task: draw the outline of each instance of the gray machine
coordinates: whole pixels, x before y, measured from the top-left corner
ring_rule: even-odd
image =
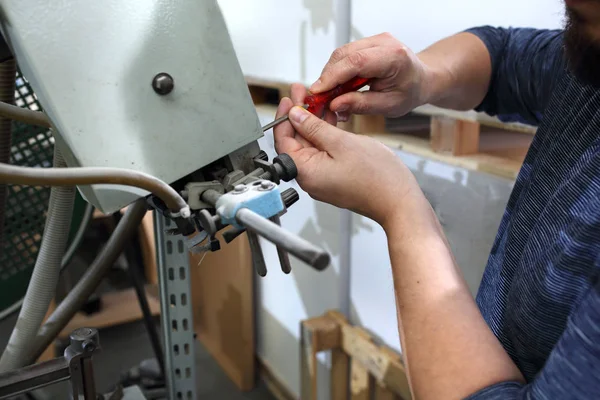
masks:
[[[187,204],[186,209],[174,210],[148,190],[109,182],[77,185],[86,200],[103,212],[114,212],[143,197],[154,210],[165,352],[165,373],[169,399],[196,399],[192,305],[171,299],[190,299],[189,252],[219,251],[220,245],[215,233],[229,227],[223,236],[228,243],[246,231],[251,246],[254,266],[259,276],[268,273],[257,237],[262,237],[276,244],[283,273],[291,272],[288,252],[320,271],[329,265],[329,255],[305,240],[282,229],[278,218],[299,198],[294,190],[279,191],[278,183],[295,179],[297,172],[292,159],[284,153],[270,162],[255,141],[262,136],[262,130],[225,24],[216,0],[109,0],[100,2],[29,0],[3,0],[0,4],[0,29],[21,69],[33,88],[50,122],[56,143],[71,168],[114,168],[146,174],[170,185]],[[8,380],[14,389],[15,377],[31,377],[31,366],[23,371],[0,375],[0,399]],[[82,391],[77,398],[92,399],[90,391]],[[62,358],[54,366],[64,367],[66,362]]]

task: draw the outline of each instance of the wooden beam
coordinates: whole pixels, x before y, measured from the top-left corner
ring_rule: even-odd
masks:
[[[360,362],[377,381],[404,399],[409,400],[412,398],[405,369],[398,354],[392,355],[388,349],[383,349],[364,337],[356,328],[348,324],[344,317],[339,312],[331,311],[326,314],[338,322],[341,328],[342,344],[342,348],[352,359]]]
[[[463,120],[459,120],[443,116],[435,116],[431,118],[431,146],[434,151],[440,153],[447,153],[457,156],[473,154],[479,152],[479,142],[480,126],[478,122]]]
[[[375,394],[374,396],[375,400],[401,400],[401,398],[388,389],[380,383],[377,383],[375,387]]]
[[[349,380],[349,374],[350,358],[341,348],[331,349],[331,379],[330,386],[331,400],[348,400]]]
[[[340,327],[335,321],[327,316],[322,316],[306,320],[301,322],[301,344],[300,348],[301,354],[301,399],[306,400],[304,399],[317,400],[317,374],[316,376],[317,363],[316,354],[321,351],[330,350],[339,347],[341,342]]]
[[[351,400],[369,400],[372,388],[372,379],[369,373],[369,371],[359,358],[351,357],[351,373],[350,390]],[[352,329],[356,335],[361,337],[365,341],[371,342],[371,338],[369,334],[361,328],[353,327]]]
[[[353,115],[352,117],[351,126],[354,133],[361,134],[370,133],[368,134],[378,133],[382,133],[386,132],[386,124],[385,117],[381,115]]]

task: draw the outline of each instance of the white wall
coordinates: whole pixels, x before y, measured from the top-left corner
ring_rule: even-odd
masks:
[[[472,293],[476,293],[488,256],[513,185],[513,181],[482,173],[470,171],[400,151],[395,152],[412,171],[439,218],[457,261],[463,272]],[[392,277],[386,237],[379,225],[363,217],[355,215],[353,221],[353,227],[351,265],[351,300],[352,308],[351,321],[364,327],[380,340],[396,350],[400,350]]]
[[[241,65],[245,74],[274,81],[312,83],[319,75],[323,66],[336,46],[336,13],[334,0],[258,0],[251,1],[231,0],[218,0],[226,20]]]
[[[420,51],[434,42],[447,36],[468,28],[481,25],[527,27],[550,29],[561,28],[564,9],[564,0],[491,0],[486,1],[476,0],[422,0],[418,1],[408,0],[352,0],[352,28],[353,40],[388,31],[414,51]]]

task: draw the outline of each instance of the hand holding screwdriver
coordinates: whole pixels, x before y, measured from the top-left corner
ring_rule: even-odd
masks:
[[[304,107],[310,112],[322,119],[328,106],[335,98],[347,93],[359,90],[369,84],[369,79],[359,77],[355,77],[343,84],[339,85],[328,91],[316,94],[309,94],[304,100]],[[262,127],[263,132],[289,119],[288,114]]]

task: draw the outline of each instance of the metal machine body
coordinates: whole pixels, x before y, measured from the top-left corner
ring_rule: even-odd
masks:
[[[225,24],[216,0],[110,0],[99,2],[28,0],[5,0],[0,3],[0,21],[2,32],[55,128],[57,141],[69,167],[81,166],[118,167],[145,172],[170,184],[223,157],[244,158],[244,153],[258,154],[257,138],[262,137],[262,130]],[[79,188],[86,199],[103,212],[114,212],[147,193],[142,190],[110,185]],[[251,148],[239,151],[249,144]]]
[[[106,396],[97,393],[92,362],[93,355],[100,350],[99,336],[97,329],[87,328],[77,328],[70,336],[70,345],[65,349],[64,356],[9,372],[0,374],[0,399],[8,398],[56,383],[69,380],[71,385],[71,398],[75,400],[140,400],[145,398],[138,387],[119,388],[114,392]]]
[[[258,236],[276,244],[282,273],[292,272],[288,252],[318,270],[327,268],[330,255],[304,239],[281,229],[280,218],[300,197],[292,188],[281,192],[278,183],[295,179],[298,170],[291,158],[283,154],[270,162],[256,142],[263,132],[216,0],[110,0],[99,2],[28,0],[5,0],[0,3],[0,27],[19,64],[55,128],[56,138],[69,167],[117,167],[138,170],[166,181],[186,200],[192,212],[191,217],[174,216],[159,199],[139,189],[108,185],[78,188],[85,198],[102,212],[115,212],[143,195],[155,211],[155,233],[159,272],[162,326],[165,346],[165,377],[169,399],[196,399],[189,252],[219,251],[220,245],[215,233],[223,230],[223,238],[228,244],[245,232],[250,245],[254,267],[261,277],[268,273]]]

